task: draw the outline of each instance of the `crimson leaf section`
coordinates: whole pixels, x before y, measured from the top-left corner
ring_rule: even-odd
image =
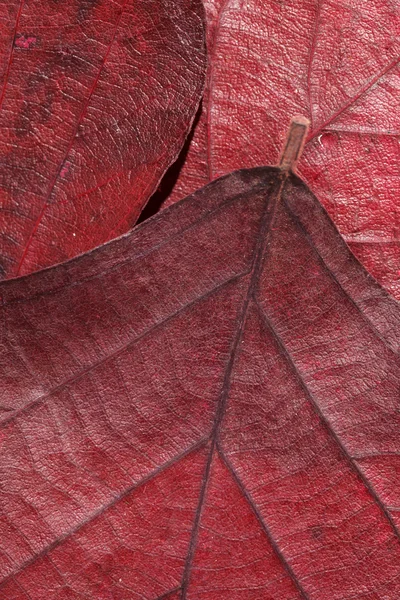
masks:
[[[0,275],[4,278],[24,274],[64,261],[120,235],[132,227],[165,171],[178,155],[194,117],[202,93],[205,65],[203,10],[200,0],[94,0],[29,0],[0,0],[0,165],[0,255]]]
[[[0,474],[3,485],[0,527],[0,600],[111,598],[122,600],[146,599],[321,600],[360,598],[397,600],[400,592],[399,488],[395,475],[399,452],[399,307],[363,269],[350,252],[320,204],[299,178],[269,167],[239,171],[213,183],[112,243],[58,267],[0,285],[2,330],[0,364],[2,369]]]

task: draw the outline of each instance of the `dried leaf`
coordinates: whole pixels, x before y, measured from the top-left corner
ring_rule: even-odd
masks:
[[[2,484],[0,535],[0,600],[157,599],[257,600],[348,600],[352,598],[398,600],[400,593],[400,520],[399,305],[367,274],[348,249],[319,202],[297,177],[270,167],[239,171],[215,182],[116,241],[58,267],[1,284],[3,333],[0,359],[3,373],[0,477]]]

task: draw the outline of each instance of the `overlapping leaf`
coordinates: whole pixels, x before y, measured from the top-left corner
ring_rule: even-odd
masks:
[[[62,2],[51,0],[4,0],[0,5],[0,209],[1,221],[0,273],[5,277],[26,273],[64,260],[94,247],[130,229],[166,169],[176,158],[192,121],[202,93],[205,58],[203,35],[203,12],[200,0],[138,0],[70,0]]]
[[[273,162],[282,143],[283,124],[295,113],[306,114],[312,121],[310,134],[299,169],[300,174],[327,209],[352,249],[376,278],[400,299],[400,222],[399,209],[400,183],[399,171],[400,97],[399,34],[400,20],[398,6],[393,0],[356,1],[351,3],[308,0],[282,2],[278,0],[228,0],[216,2],[207,0],[209,63],[207,90],[203,102],[203,112],[179,179],[167,204],[181,198],[214,178],[238,168],[261,165]]]
[[[315,197],[295,175],[284,179],[279,169],[264,168],[239,172],[215,182],[124,237],[64,265],[0,285],[2,334],[0,362],[3,374],[0,479],[2,483],[0,534],[0,600],[120,599],[295,600],[398,599],[400,594],[399,487],[399,305],[382,290],[355,260]]]

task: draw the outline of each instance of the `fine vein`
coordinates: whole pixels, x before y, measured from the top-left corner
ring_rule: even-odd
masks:
[[[55,393],[70,385],[100,366],[115,358],[155,330],[164,325],[189,309],[195,304],[207,298],[213,294],[219,291],[234,281],[246,275],[246,272],[237,274],[186,304],[160,321],[152,325],[139,335],[129,340],[102,358],[98,359],[95,363],[83,368],[77,373],[53,387],[46,393],[34,399],[19,409],[14,411],[5,419],[0,424],[0,429],[16,419],[19,415],[27,412],[42,402]]]
[[[55,174],[45,198],[43,202],[42,207],[34,225],[33,226],[23,252],[15,274],[19,274],[24,261],[35,234],[40,224],[51,196],[56,185],[59,176],[72,147],[79,127],[87,111],[91,99],[99,81],[102,72],[106,63],[117,34],[118,29],[124,12],[129,0],[125,0],[117,19],[111,39],[97,74],[93,82],[87,98],[84,104],[76,124],[75,130],[71,136],[70,141]]]
[[[400,534],[394,521],[386,506],[385,506],[368,480],[336,433],[328,418],[324,414],[317,402],[317,401],[306,385],[298,368],[285,345],[266,315],[266,313],[255,299],[255,305],[262,320],[266,328],[271,334],[278,345],[281,354],[285,359],[295,377],[311,403],[322,424],[326,429],[331,437],[339,448],[342,454],[346,459],[353,472],[355,472],[364,485],[371,497],[389,522],[396,538],[400,539]]]
[[[65,533],[60,536],[18,567],[17,570],[4,577],[0,584],[0,589],[11,579],[15,578],[17,574],[23,571],[38,560],[45,556],[57,547],[63,542],[75,534],[109,509],[117,504],[131,493],[152,480],[158,476],[158,475],[182,460],[184,458],[200,449],[208,440],[203,438],[168,461],[158,467],[142,479],[134,483],[112,498],[98,509]]]
[[[300,584],[290,565],[281,551],[277,543],[254,502],[244,485],[229,459],[228,458],[220,447],[218,447],[218,452],[221,459],[229,471],[256,518],[261,528],[268,539],[275,553],[280,560],[293,583],[304,599],[307,600],[308,596]]]

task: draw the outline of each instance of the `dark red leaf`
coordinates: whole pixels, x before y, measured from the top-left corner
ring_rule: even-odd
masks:
[[[94,247],[128,230],[134,223],[167,167],[175,160],[190,127],[202,93],[205,62],[203,31],[203,12],[200,0],[71,0],[60,2],[56,0],[8,0],[2,6],[0,41],[0,145],[1,269],[4,277],[26,273],[67,259]]]
[[[319,202],[294,174],[284,179],[281,170],[270,167],[239,171],[215,182],[116,241],[61,266],[0,285],[2,297],[2,410],[0,478],[2,486],[0,533],[0,600],[134,600],[142,598],[225,600],[397,600],[400,596],[400,520],[399,305],[367,274],[348,249]]]
[[[319,0],[245,0],[206,0],[209,55],[208,83],[203,103],[203,113],[195,133],[187,159],[167,205],[181,198],[214,178],[243,166],[250,167],[273,162],[281,145],[284,126],[291,115],[297,112],[310,116],[312,127],[299,169],[300,174],[327,209],[352,249],[373,275],[400,300],[400,213],[399,209],[400,183],[399,171],[400,91],[399,40],[400,14],[397,3],[389,0],[323,2]]]

